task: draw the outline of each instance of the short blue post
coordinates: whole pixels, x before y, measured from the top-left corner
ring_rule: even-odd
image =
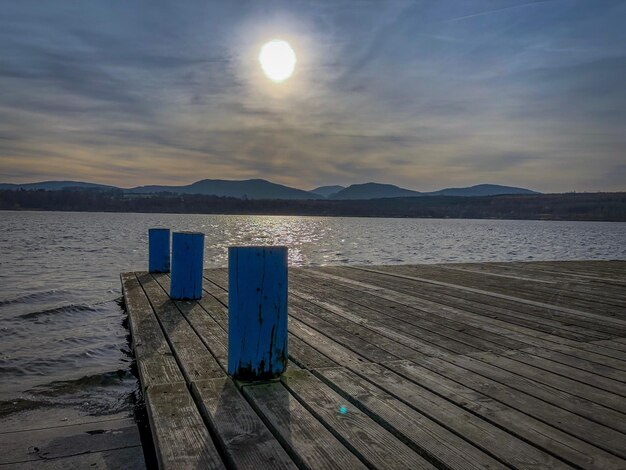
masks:
[[[149,231],[149,272],[154,273],[166,273],[170,271],[170,230],[166,228],[151,228]]]
[[[202,295],[203,261],[204,247],[204,234],[193,232],[174,232],[172,240],[172,266],[170,292],[170,298],[178,300],[187,300],[200,299]]]
[[[228,331],[228,372],[233,378],[246,381],[271,379],[279,376],[287,367],[287,323],[288,316],[287,305],[288,289],[287,266],[287,246],[268,246],[266,247],[230,247],[228,257],[229,286],[228,291],[228,314],[229,318]]]

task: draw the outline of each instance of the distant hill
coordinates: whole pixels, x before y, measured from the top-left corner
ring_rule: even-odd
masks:
[[[87,189],[91,188],[96,189],[114,189],[113,186],[92,183],[73,181],[44,181],[44,182],[16,184],[6,183],[0,183],[0,189],[7,190],[17,190],[21,189],[30,190],[59,190],[75,188]]]
[[[161,185],[143,186],[129,189],[125,192],[136,194],[157,193],[168,192],[182,194],[191,194],[212,195],[224,197],[229,197],[255,199],[314,199],[317,197],[309,192],[270,182],[262,179],[240,180],[218,180],[207,179],[183,186],[167,186]]]
[[[309,191],[314,194],[322,196],[327,198],[346,188],[344,186],[336,185],[330,186],[322,186]]]
[[[448,188],[437,191],[429,192],[423,194],[430,196],[459,196],[464,197],[487,196],[505,195],[526,194],[540,194],[538,192],[523,188],[513,187],[491,184],[480,184],[474,186],[462,188]]]
[[[450,188],[429,192],[418,192],[393,185],[372,182],[363,184],[354,184],[346,188],[338,185],[330,186],[323,186],[307,191],[274,183],[261,179],[239,180],[206,179],[187,185],[151,185],[125,189],[107,185],[75,181],[48,181],[32,183],[0,183],[0,190],[43,190],[54,191],[66,189],[119,190],[129,194],[155,194],[162,193],[212,195],[214,196],[255,199],[318,199],[322,198],[346,200],[365,200],[425,196],[450,196],[463,197],[541,194],[530,189],[490,184],[483,184],[462,188]]]
[[[459,188],[448,188],[436,191],[428,192],[423,192],[413,191],[388,184],[372,183],[360,184],[352,185],[330,196],[331,199],[345,199],[355,200],[406,197],[427,196],[447,196],[468,197],[529,194],[541,194],[537,192],[523,188],[513,187],[491,184],[481,184],[469,187]]]
[[[354,200],[372,199],[389,198],[408,197],[422,196],[422,193],[406,189],[394,185],[369,182],[371,183],[359,184],[354,184],[346,188],[331,196],[331,199]]]

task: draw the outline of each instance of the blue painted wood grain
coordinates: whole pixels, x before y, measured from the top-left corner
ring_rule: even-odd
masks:
[[[170,297],[177,300],[191,299],[200,299],[202,295],[203,260],[204,248],[204,234],[195,232],[174,232],[172,239],[172,269],[171,274]]]
[[[166,273],[170,271],[170,230],[166,228],[151,228],[148,235],[149,241],[149,272],[158,273]]]
[[[238,380],[263,380],[276,377],[285,371],[287,364],[287,329],[288,309],[287,304],[288,288],[287,265],[287,247],[279,246],[265,247],[230,247],[228,256],[229,278],[228,297],[229,301],[228,348],[228,373]]]

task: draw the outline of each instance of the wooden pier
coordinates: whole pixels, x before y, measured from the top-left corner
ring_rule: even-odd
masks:
[[[289,268],[289,369],[279,380],[259,383],[236,382],[228,377],[228,272],[224,269],[204,270],[203,299],[196,301],[172,301],[169,297],[169,274],[127,273],[121,275],[134,349],[159,464],[163,469],[212,468],[260,469],[265,468],[355,469],[360,468],[573,468],[626,469],[626,261],[555,262]]]

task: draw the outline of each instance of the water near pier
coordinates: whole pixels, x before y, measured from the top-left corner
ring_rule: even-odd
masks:
[[[92,213],[0,212],[0,416],[19,410],[51,406],[74,406],[90,413],[105,414],[129,408],[138,383],[130,371],[131,361],[121,303],[119,272],[143,269],[147,266],[147,229],[162,226],[178,230],[203,231],[206,235],[205,266],[210,267],[226,266],[227,246],[235,244],[283,244],[289,246],[291,265],[425,263],[475,261],[518,261],[592,259],[626,259],[626,223],[547,222],[541,221],[399,219],[329,218]]]

